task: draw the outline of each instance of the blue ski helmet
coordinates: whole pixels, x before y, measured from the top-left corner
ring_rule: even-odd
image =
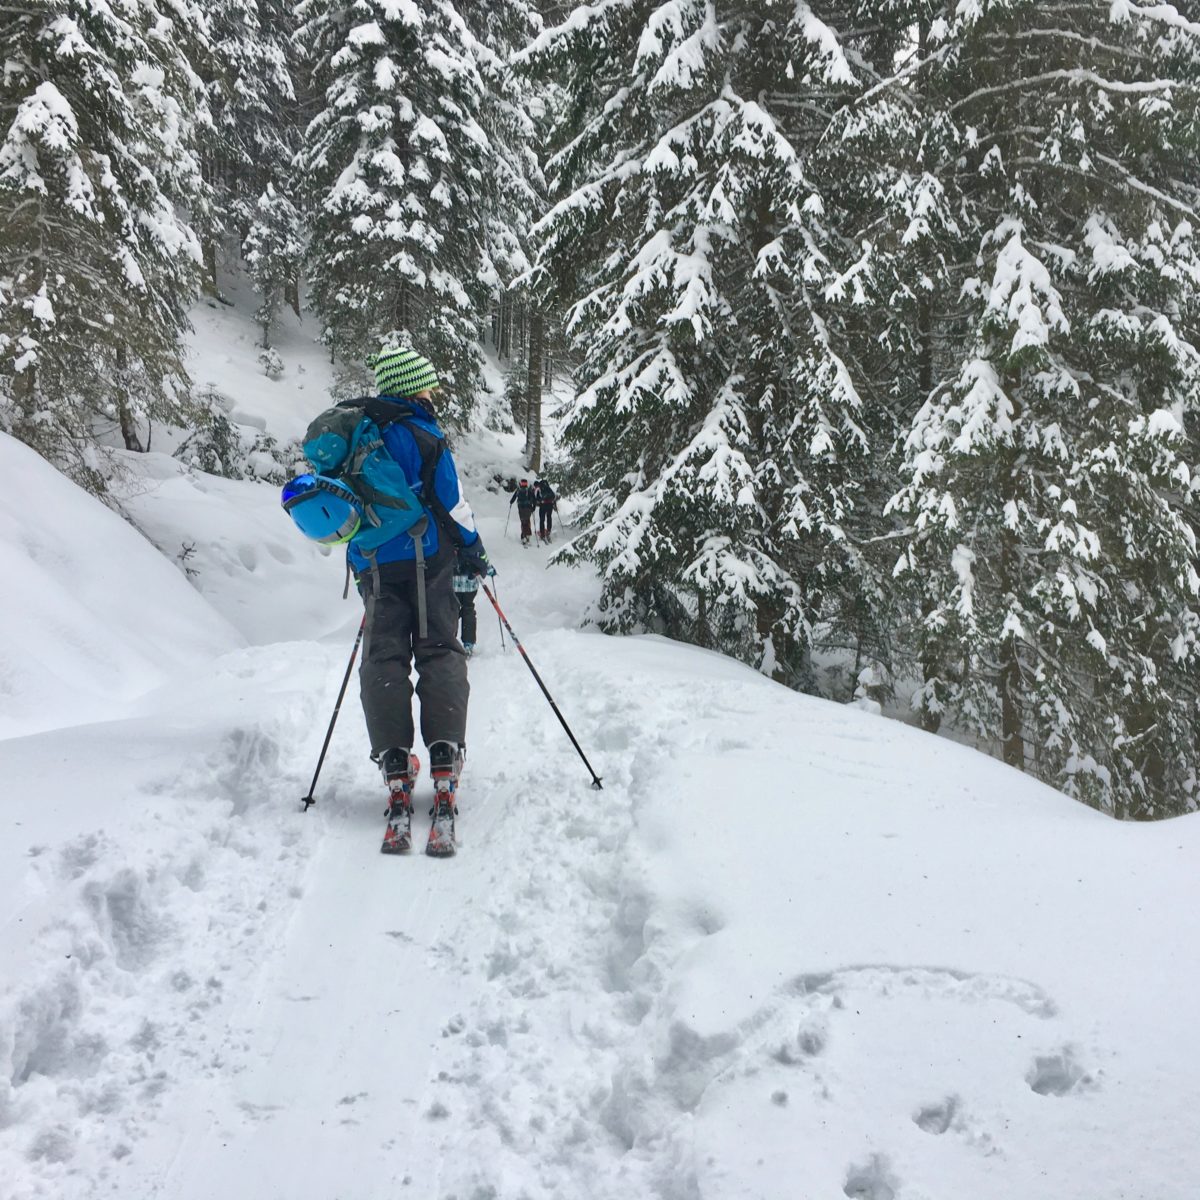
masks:
[[[282,488],[281,503],[301,532],[311,539],[326,544],[340,544],[349,541],[359,529],[363,510],[362,503],[352,490],[337,480],[305,472],[290,481]]]

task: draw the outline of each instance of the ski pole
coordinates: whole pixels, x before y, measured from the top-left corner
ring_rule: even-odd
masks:
[[[314,789],[323,764],[358,651],[364,635],[366,616],[364,612],[346,671],[339,692],[308,794],[302,798],[303,811],[307,811],[315,802]]]
[[[592,768],[576,738],[534,666],[518,637],[502,611],[490,589],[481,581],[482,588],[495,609],[502,624],[507,630],[511,638],[567,734],[572,744],[592,777],[592,786],[596,789],[602,789],[601,779]]]
[[[505,525],[504,530],[504,537],[507,538],[507,534],[512,514],[512,508],[510,503],[510,506]]]

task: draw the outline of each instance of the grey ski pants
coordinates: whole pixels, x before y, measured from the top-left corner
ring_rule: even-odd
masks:
[[[419,638],[417,585],[411,563],[381,565],[378,596],[373,594],[371,575],[364,575],[360,584],[368,615],[360,675],[360,694],[373,755],[395,747],[410,749],[414,746],[411,669],[414,659],[418,675],[416,693],[420,703],[422,736],[426,745],[439,740],[464,745],[469,688],[465,653],[457,637],[460,604],[452,587],[453,557],[446,554],[444,563],[430,562],[426,577],[427,637]]]

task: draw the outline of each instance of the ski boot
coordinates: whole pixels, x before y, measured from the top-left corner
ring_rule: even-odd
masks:
[[[432,822],[426,848],[427,856],[448,857],[456,853],[455,830],[455,819],[457,812],[457,787],[464,759],[463,749],[447,741],[436,741],[429,746],[430,769],[435,791],[434,804],[430,811]]]
[[[387,854],[402,854],[411,851],[412,790],[421,765],[417,756],[402,748],[395,748],[384,752],[379,758],[380,768],[389,789],[390,801],[386,815],[388,822],[380,852]]]
[[[472,657],[475,647],[475,643],[466,641],[462,643],[466,657]]]

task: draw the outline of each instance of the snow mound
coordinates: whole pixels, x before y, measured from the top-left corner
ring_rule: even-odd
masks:
[[[29,448],[0,433],[0,576],[5,580],[0,609],[5,635],[0,645],[0,737],[16,736],[114,715],[114,708],[158,687],[183,670],[240,643],[239,635],[189,586],[183,574],[125,521],[65,478]]]
[[[344,557],[305,539],[281,509],[279,488],[262,482],[231,480],[197,471],[163,454],[128,455],[127,464],[133,482],[121,501],[139,527],[167,557],[181,559],[194,587],[252,644],[316,637],[357,621],[362,609],[352,588],[348,602],[341,601],[345,581]]]

